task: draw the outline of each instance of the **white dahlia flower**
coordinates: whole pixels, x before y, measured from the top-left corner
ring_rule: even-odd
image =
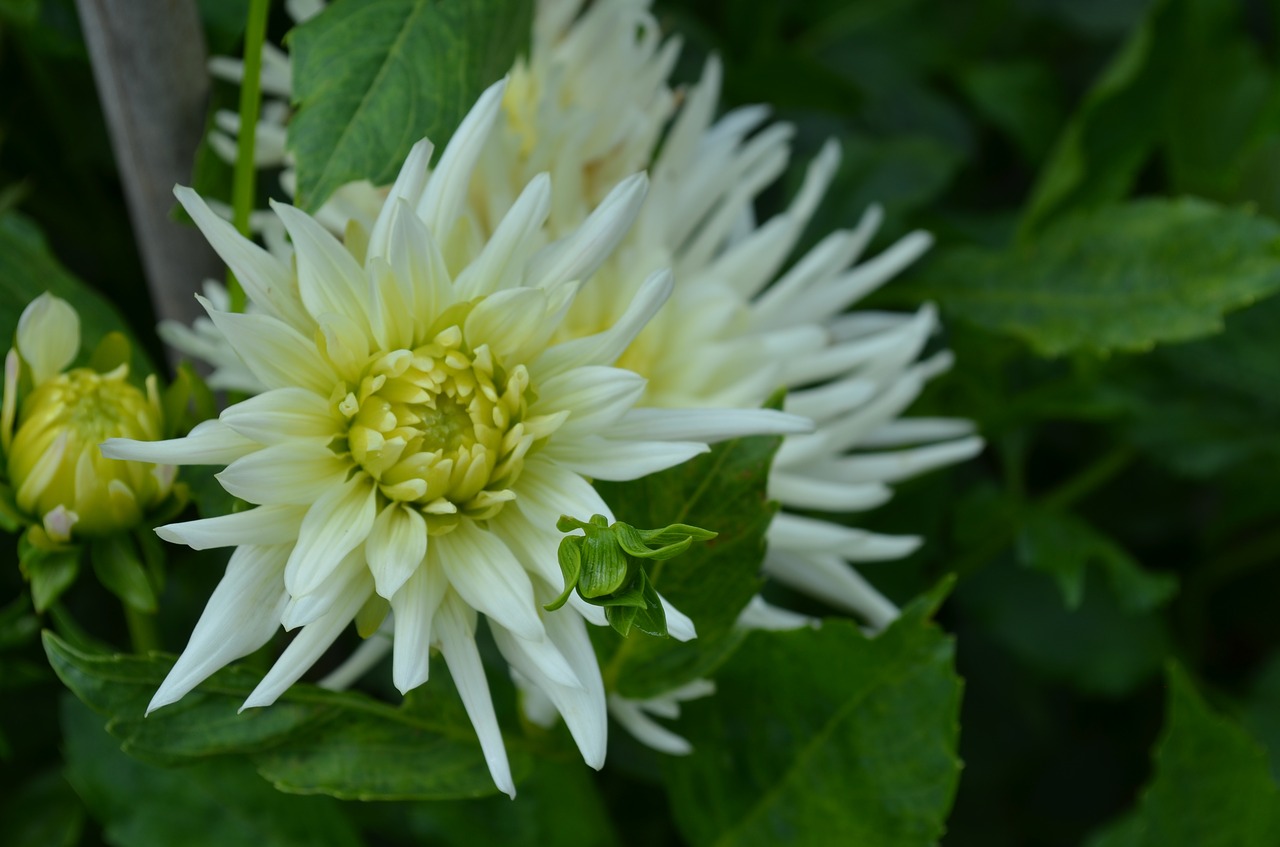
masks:
[[[492,138],[472,184],[470,201],[481,221],[497,221],[512,203],[517,185],[545,168],[554,175],[551,227],[576,227],[620,175],[648,166],[653,184],[635,225],[596,275],[600,283],[575,300],[561,326],[562,338],[585,336],[617,319],[649,273],[670,266],[676,279],[672,296],[618,360],[649,380],[640,405],[671,410],[705,406],[756,408],[780,386],[789,388],[785,409],[816,420],[816,432],[787,438],[774,462],[768,492],[785,507],[770,526],[765,570],[772,578],[883,628],[897,615],[897,608],[856,572],[851,563],[901,558],[919,546],[920,538],[884,536],[797,512],[849,513],[872,508],[890,499],[892,482],[973,456],[983,447],[967,421],[899,418],[929,380],[952,364],[946,351],[920,359],[938,324],[935,309],[926,305],[912,315],[847,310],[918,258],[933,241],[925,232],[912,232],[874,257],[861,260],[883,217],[872,207],[854,229],[833,232],[788,266],[788,260],[838,167],[839,149],[829,142],[811,165],[789,209],[761,223],[754,219],[754,200],[788,167],[792,126],[767,122],[768,110],[759,106],[736,109],[715,120],[721,81],[721,65],[712,57],[699,83],[677,97],[667,82],[679,50],[678,38],[662,40],[647,0],[602,0],[583,8],[582,0],[539,0],[530,59],[517,63],[504,102],[504,125]],[[803,625],[804,619],[755,602],[741,620],[744,625],[775,627]]]
[[[244,286],[256,313],[227,313],[204,301],[213,325],[266,390],[178,439],[162,442],[108,440],[103,454],[142,461],[227,465],[216,477],[228,492],[257,506],[249,511],[161,527],[161,537],[197,548],[235,546],[230,563],[179,659],[149,705],[153,709],[174,702],[220,667],[265,645],[280,625],[299,631],[244,706],[269,705],[312,665],[354,619],[367,636],[393,611],[393,680],[405,692],[427,681],[431,647],[441,650],[479,737],[496,785],[509,795],[515,792],[474,635],[481,612],[506,662],[555,704],[589,765],[600,767],[606,750],[606,692],[584,622],[605,623],[601,610],[577,599],[555,613],[542,609],[564,589],[557,556],[559,515],[613,517],[587,479],[630,480],[677,464],[707,449],[706,441],[751,431],[803,429],[807,422],[779,413],[746,410],[635,412],[646,380],[612,364],[670,295],[670,273],[652,273],[622,315],[596,333],[560,342],[552,341],[579,291],[626,231],[644,198],[644,176],[625,178],[574,232],[550,244],[542,229],[550,207],[550,180],[533,179],[488,237],[479,237],[464,202],[474,165],[500,110],[502,84],[486,91],[428,175],[431,144],[416,144],[371,229],[340,242],[313,218],[288,205],[274,207],[293,244],[293,263],[283,262],[239,235],[188,188],[177,197]],[[669,631],[681,640],[695,636],[689,620],[667,604]]]

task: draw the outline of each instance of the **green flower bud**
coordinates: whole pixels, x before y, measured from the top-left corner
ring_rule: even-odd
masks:
[[[107,458],[98,449],[102,441],[116,437],[146,440],[161,439],[163,417],[155,377],[147,377],[145,394],[127,381],[129,365],[123,364],[104,374],[83,367],[60,373],[79,349],[79,320],[67,303],[46,294],[28,306],[19,325],[16,349],[6,358],[2,429],[9,477],[19,510],[39,521],[52,542],[66,542],[72,537],[98,537],[136,526],[145,514],[167,497],[173,485],[174,467]],[[33,385],[30,393],[18,400],[20,362],[27,366]]]

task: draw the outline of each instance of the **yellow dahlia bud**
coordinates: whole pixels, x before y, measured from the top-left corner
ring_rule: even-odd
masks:
[[[138,525],[145,513],[168,496],[174,477],[173,467],[105,458],[98,447],[107,438],[122,437],[144,440],[161,439],[163,416],[154,375],[147,378],[145,393],[127,381],[128,364],[122,364],[105,374],[84,367],[63,372],[79,350],[79,318],[67,303],[46,293],[26,307],[19,325],[15,347],[6,360],[2,429],[7,455],[7,469],[18,509],[40,522],[53,541],[66,542],[73,533],[79,537],[101,536]],[[20,370],[26,364],[33,388],[18,402]]]

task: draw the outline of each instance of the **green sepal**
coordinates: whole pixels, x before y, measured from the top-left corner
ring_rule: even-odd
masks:
[[[90,358],[89,365],[91,369],[99,373],[109,373],[121,365],[130,363],[132,355],[132,347],[127,337],[119,331],[111,331],[104,336],[95,348]]]
[[[18,550],[20,570],[31,585],[32,602],[36,611],[41,614],[52,605],[73,584],[79,573],[81,548],[70,545],[51,545],[36,542],[29,531],[19,539]],[[38,533],[37,538],[42,537],[44,533]]]
[[[609,606],[605,610],[607,620],[611,627],[624,637],[628,635],[637,615],[639,610],[632,606],[619,606]]]
[[[89,545],[91,563],[100,582],[127,605],[142,612],[155,613],[157,606],[156,589],[129,535],[117,534],[92,540]]]
[[[564,605],[572,594],[577,584],[581,568],[581,551],[580,546],[583,540],[583,536],[567,536],[561,540],[558,550],[558,558],[565,586],[562,594],[551,603],[545,605],[544,609],[548,611],[556,611]]]
[[[657,637],[668,637],[668,631],[665,611],[657,591],[648,577],[647,573],[641,570],[641,585],[642,595],[645,602],[645,607],[638,610],[633,622],[634,626],[647,634]]]
[[[577,585],[579,594],[586,600],[613,594],[623,588],[631,574],[630,564],[612,533],[591,527],[587,532],[583,546],[583,564]]]

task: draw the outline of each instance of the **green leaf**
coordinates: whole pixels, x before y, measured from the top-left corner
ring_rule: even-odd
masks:
[[[951,250],[927,266],[913,293],[922,298],[939,300],[950,315],[996,332],[1020,338],[1042,355],[1055,356],[1078,351],[1143,351],[1160,342],[1185,341],[1222,331],[1224,314],[1280,290],[1280,225],[1242,209],[1230,209],[1189,198],[1179,200],[1142,200],[1114,206],[1057,222],[1035,240],[1003,251],[969,248]]]
[[[1134,814],[1090,840],[1089,847],[1166,847],[1175,843],[1210,847],[1271,847],[1280,842],[1280,789],[1270,774],[1266,755],[1257,742],[1232,721],[1211,711],[1180,667],[1171,664],[1168,673],[1168,704],[1165,728],[1154,754],[1154,776],[1139,800]]]
[[[719,534],[669,562],[654,562],[647,576],[655,589],[696,624],[698,637],[688,643],[631,637],[615,646],[605,665],[606,682],[625,697],[642,698],[655,696],[710,673],[738,646],[742,637],[732,624],[760,586],[759,572],[764,552],[764,534],[777,507],[766,499],[766,486],[770,463],[782,439],[762,436],[729,441],[714,446],[711,452],[669,470],[627,483],[596,482],[596,487],[619,519],[634,526],[655,527],[683,524],[701,527]]]
[[[339,804],[327,797],[293,797],[279,792],[255,776],[248,762],[225,758],[179,769],[162,769],[133,760],[123,754],[92,712],[68,696],[61,703],[69,780],[103,828],[107,842],[122,847],[148,847],[166,844],[194,847],[252,844],[267,847],[352,847],[363,843]]]
[[[156,590],[133,541],[127,534],[117,534],[92,540],[89,545],[90,557],[95,573],[102,584],[129,606],[146,613],[154,613],[157,608]]]
[[[27,546],[23,551],[21,566],[31,586],[32,601],[37,612],[43,613],[73,584],[78,575],[80,567],[81,548],[46,550],[33,546]]]
[[[435,799],[485,796],[496,792],[474,733],[455,693],[435,674],[429,690],[399,709],[355,692],[334,692],[296,683],[272,707],[236,712],[262,675],[238,665],[221,670],[179,702],[144,717],[146,705],[172,665],[173,658],[154,654],[146,657],[103,654],[74,648],[47,631],[43,640],[49,661],[63,683],[88,705],[108,716],[107,728],[130,754],[152,763],[173,764],[232,754],[249,756],[261,774],[283,791],[358,799]],[[528,754],[516,743],[507,743],[515,778],[528,769]]]
[[[950,587],[946,584],[912,604],[879,638],[867,639],[851,621],[830,619],[819,629],[777,633],[756,632],[718,675],[716,697],[689,703],[679,729],[694,744],[691,756],[663,760],[668,791],[680,829],[694,847],[786,844],[919,845],[937,842],[957,787],[961,764],[956,754],[962,683],[953,670],[953,641],[927,620]]]
[[[1064,118],[1060,84],[1047,66],[1030,60],[1019,60],[1011,62],[988,62],[969,69],[960,76],[960,82],[967,96],[989,120],[1012,139],[1027,162],[1038,162],[1051,146]]]
[[[1132,612],[1145,612],[1162,605],[1177,591],[1177,579],[1172,574],[1150,574],[1120,546],[1076,516],[1050,509],[1034,509],[1025,513],[1017,542],[1018,554],[1022,564],[1056,578],[1067,608],[1077,609],[1083,599],[1086,565],[1094,562],[1103,569],[1122,608]]]
[[[298,109],[288,127],[288,145],[297,160],[299,206],[314,211],[342,184],[364,178],[379,185],[391,183],[412,145],[426,135],[439,152],[483,90],[502,77],[527,42],[531,28],[532,2],[489,0],[337,0],[321,14],[294,30],[290,38],[294,81],[293,100]]]

